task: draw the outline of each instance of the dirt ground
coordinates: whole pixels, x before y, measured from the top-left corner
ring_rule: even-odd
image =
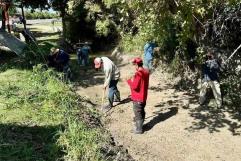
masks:
[[[240,115],[226,108],[218,109],[210,106],[202,107],[198,105],[196,96],[184,91],[179,91],[174,88],[174,82],[167,73],[158,68],[150,77],[150,82],[149,93],[146,108],[146,118],[144,124],[144,134],[140,135],[135,135],[130,132],[133,126],[133,118],[132,103],[127,99],[130,93],[129,88],[124,80],[124,78],[134,73],[134,68],[127,62],[131,59],[128,57],[119,65],[121,72],[121,80],[118,85],[123,102],[116,106],[103,116],[104,123],[113,136],[117,145],[121,145],[128,150],[129,154],[137,161],[241,161],[241,132]],[[97,104],[99,109],[101,107],[102,87],[104,81],[102,71],[97,72],[92,69],[86,72],[80,71],[82,80],[79,84],[77,91],[80,95],[89,97],[90,100]]]

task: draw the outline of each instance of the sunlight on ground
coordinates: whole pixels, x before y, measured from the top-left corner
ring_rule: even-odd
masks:
[[[36,36],[37,41],[42,41],[40,42],[44,41],[57,40],[60,38],[60,31],[62,31],[62,23],[58,22],[53,26],[52,23],[36,24],[31,25],[27,25],[27,29],[28,29],[33,33],[35,34],[33,35],[37,35]],[[22,25],[18,25],[19,29],[20,28],[24,27]]]

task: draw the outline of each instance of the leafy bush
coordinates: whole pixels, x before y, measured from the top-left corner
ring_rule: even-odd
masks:
[[[43,12],[39,11],[35,11],[33,12],[27,11],[29,12],[25,12],[26,19],[48,19],[57,18],[59,17],[57,13],[53,13],[46,11],[41,11]]]
[[[205,23],[206,28],[205,29],[205,33],[201,36],[203,36],[202,45],[207,47],[214,51],[215,51],[217,57],[224,63],[231,54],[241,43],[241,36],[240,38],[241,32],[240,30],[241,26],[241,18],[236,15],[241,15],[240,6],[241,8],[241,3],[234,5],[227,5],[221,4],[217,5],[215,10],[213,12],[213,19],[208,19]],[[240,48],[235,55],[225,64],[225,68],[221,76],[223,91],[226,95],[226,99],[225,100],[235,107],[240,107],[240,102],[241,104],[240,97],[241,93],[240,80],[241,80],[240,71],[238,67],[241,61],[241,54]]]

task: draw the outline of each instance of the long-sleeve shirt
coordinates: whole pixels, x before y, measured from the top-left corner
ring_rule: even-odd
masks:
[[[56,57],[56,62],[62,64],[64,66],[68,64],[69,60],[70,59],[68,54],[64,51],[63,50],[59,50],[59,52]]]
[[[133,78],[126,81],[129,85],[131,90],[131,99],[134,101],[145,103],[147,99],[148,92],[149,80],[149,71],[143,68],[139,68],[136,72]]]
[[[81,49],[82,56],[84,57],[88,57],[90,53],[91,49],[90,46],[86,45],[84,45]]]
[[[147,60],[152,60],[153,58],[153,51],[156,46],[158,46],[156,44],[152,42],[149,42],[145,44],[144,49],[144,59]]]
[[[120,72],[118,68],[109,58],[105,57],[101,57],[103,64],[103,70],[105,74],[105,81],[104,86],[107,87],[110,83],[111,80],[118,80],[120,77]]]
[[[202,76],[204,81],[217,81],[218,79],[218,73],[220,70],[220,66],[216,59],[211,59],[213,60],[207,60],[202,66]]]

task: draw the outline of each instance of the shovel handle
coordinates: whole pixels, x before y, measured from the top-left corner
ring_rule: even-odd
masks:
[[[105,89],[103,89],[102,96],[102,102],[101,102],[103,106],[104,102],[105,94]]]

